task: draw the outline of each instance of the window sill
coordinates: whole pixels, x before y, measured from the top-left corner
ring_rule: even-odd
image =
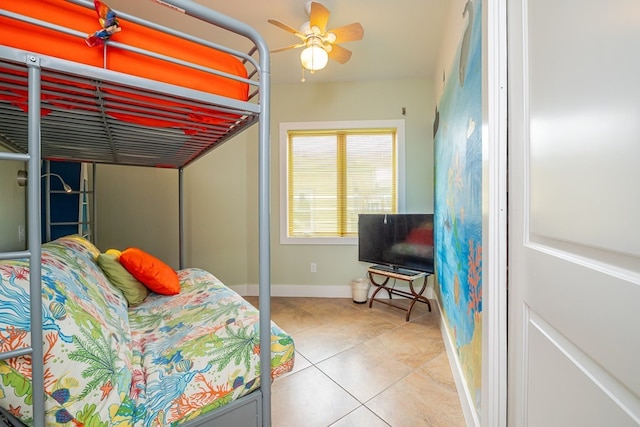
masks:
[[[324,238],[318,237],[287,237],[281,236],[280,240],[280,244],[287,245],[352,245],[354,246],[358,244],[358,240],[357,237],[346,237],[342,238],[338,237],[328,237]]]

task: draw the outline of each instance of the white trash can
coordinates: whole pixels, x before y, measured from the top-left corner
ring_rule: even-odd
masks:
[[[368,302],[368,297],[370,286],[370,284],[367,279],[362,278],[358,278],[351,281],[352,293],[353,302],[361,304]]]

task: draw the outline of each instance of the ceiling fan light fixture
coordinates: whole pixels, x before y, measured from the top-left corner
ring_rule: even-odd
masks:
[[[279,52],[291,49],[303,48],[300,57],[304,82],[305,69],[313,73],[326,67],[329,59],[342,64],[346,63],[351,58],[352,52],[338,44],[361,40],[364,34],[364,30],[361,24],[357,22],[329,30],[327,30],[327,25],[331,12],[322,4],[317,1],[309,1],[306,5],[309,20],[303,23],[299,30],[275,20],[269,19],[268,22],[282,29],[295,35],[300,41],[296,44],[271,51],[271,53]]]
[[[328,62],[328,54],[325,49],[317,44],[312,43],[305,48],[301,53],[300,57],[302,66],[306,69],[312,72],[325,68]]]

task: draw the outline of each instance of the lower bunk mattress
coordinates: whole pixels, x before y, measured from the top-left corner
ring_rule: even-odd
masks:
[[[45,408],[47,425],[122,426],[176,426],[211,412],[260,387],[259,311],[209,272],[199,269],[178,270],[181,287],[179,295],[167,296],[152,293],[138,306],[129,306],[122,292],[113,285],[94,261],[100,253],[91,243],[79,237],[65,237],[43,245],[42,260]],[[28,290],[29,284],[29,268],[26,260],[0,262],[0,352],[26,348],[30,342]],[[28,425],[32,420],[31,357],[27,355],[0,361],[0,407]],[[292,370],[295,350],[292,338],[272,322],[271,327],[271,373],[273,378]]]

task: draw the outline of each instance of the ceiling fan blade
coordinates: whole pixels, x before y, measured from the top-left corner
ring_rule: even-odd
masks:
[[[338,62],[342,64],[346,63],[350,59],[352,55],[351,51],[342,47],[338,45],[333,45],[331,50],[328,54],[329,58]]]
[[[296,44],[281,48],[269,51],[271,52],[269,53],[275,53],[291,49],[299,48],[305,46],[304,42],[299,44]]]
[[[269,19],[268,22],[278,27],[294,34],[303,40],[305,40],[306,36],[294,28],[275,20]]]
[[[311,2],[310,13],[310,27],[316,26],[320,29],[320,33],[323,34],[326,30],[326,26],[330,16],[330,12],[325,6],[320,3],[316,2]]]
[[[335,43],[342,43],[361,40],[364,34],[364,29],[360,23],[353,23],[348,25],[327,31],[327,33],[333,33],[336,37]]]

